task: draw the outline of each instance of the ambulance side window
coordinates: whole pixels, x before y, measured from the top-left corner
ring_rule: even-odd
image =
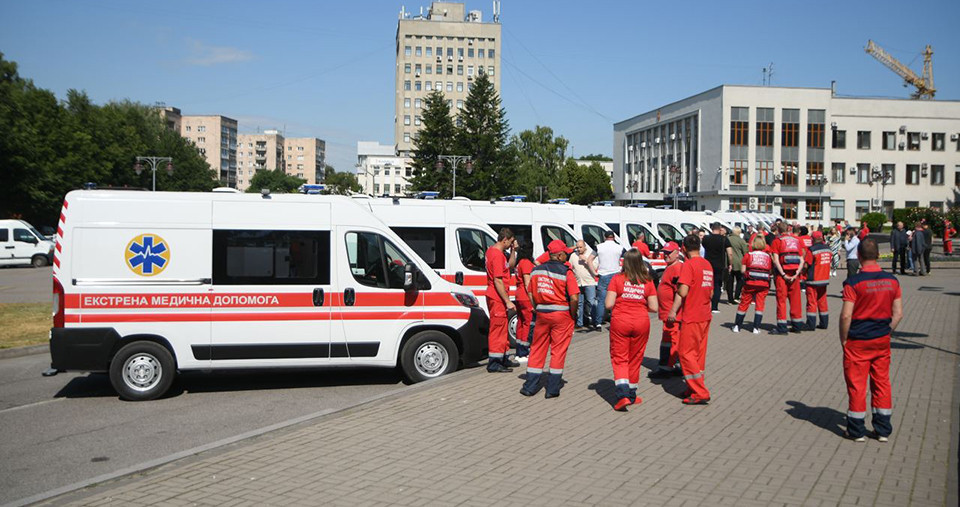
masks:
[[[348,232],[345,237],[349,265],[352,275],[358,283],[371,287],[403,289],[405,265],[411,261],[394,245],[378,234],[366,232]]]
[[[593,225],[582,225],[582,236],[584,240],[591,249],[596,250],[597,245],[605,240],[605,232],[601,227]]]
[[[486,252],[496,241],[494,238],[480,230],[474,229],[458,229],[457,233],[458,239],[459,253],[462,264],[467,268],[476,271],[485,272],[485,256]]]
[[[637,224],[628,224],[627,229],[629,244],[631,245],[636,242],[641,232],[644,234],[644,241],[651,250],[651,251],[660,249],[659,243],[647,229]]]
[[[229,230],[213,230],[213,284],[218,285],[325,285],[330,283],[330,231]]]
[[[682,241],[683,237],[675,228],[668,224],[658,224],[657,228],[659,232],[661,237],[665,238],[668,241]]]
[[[569,248],[576,244],[576,239],[566,231],[559,227],[555,226],[541,226],[541,233],[544,251],[547,249],[547,245],[552,241],[558,239],[564,242]]]
[[[443,228],[409,227],[392,227],[391,229],[422,259],[432,268],[437,269],[444,269],[445,265],[445,236]]]
[[[3,229],[0,229],[0,242],[8,242],[9,240],[9,230],[5,228],[1,228]]]

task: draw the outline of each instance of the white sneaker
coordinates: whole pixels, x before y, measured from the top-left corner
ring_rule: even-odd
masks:
[[[736,325],[735,324],[732,328],[732,332],[737,333],[741,332],[740,331],[740,328]]]
[[[878,436],[877,438],[878,442],[882,442],[885,443],[889,441],[889,438],[885,436]]]
[[[526,364],[528,361],[528,357],[526,356],[522,357],[514,357],[514,359],[518,362],[522,364]]]
[[[720,311],[718,310],[712,310],[712,313],[715,314],[720,313]]]
[[[753,334],[760,334],[760,329],[756,327],[752,330]]]

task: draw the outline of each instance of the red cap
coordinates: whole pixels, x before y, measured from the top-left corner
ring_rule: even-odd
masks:
[[[672,241],[667,243],[663,246],[661,250],[668,253],[671,253],[680,249],[678,244]]]
[[[817,239],[823,239],[823,233],[820,231],[814,231],[812,234],[812,239],[816,240]]]
[[[573,252],[573,248],[568,248],[565,243],[561,240],[552,240],[548,245],[547,249],[549,254],[555,254],[563,252],[569,254]]]

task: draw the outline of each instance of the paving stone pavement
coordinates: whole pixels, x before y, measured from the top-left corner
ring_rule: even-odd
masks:
[[[714,399],[708,406],[683,406],[677,396],[683,387],[678,379],[657,386],[643,377],[639,392],[645,401],[624,414],[611,410],[613,388],[606,333],[576,334],[565,367],[566,385],[558,399],[526,398],[519,394],[521,368],[511,374],[487,374],[480,368],[405,394],[322,418],[296,428],[280,431],[51,500],[55,504],[98,505],[154,504],[171,505],[488,505],[495,502],[508,504],[619,505],[956,505],[957,481],[958,366],[960,362],[960,269],[943,269],[926,278],[903,277],[905,316],[893,345],[894,432],[889,443],[856,443],[842,438],[846,400],[836,328],[841,303],[837,278],[830,286],[831,329],[788,336],[730,332],[735,307],[725,304],[711,327],[706,380]],[[654,324],[644,366],[655,366],[661,326]],[[771,296],[765,316],[767,324],[775,320]]]

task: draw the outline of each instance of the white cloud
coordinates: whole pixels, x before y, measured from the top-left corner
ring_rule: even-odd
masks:
[[[189,65],[206,66],[211,66],[220,64],[241,62],[251,60],[254,56],[252,52],[238,48],[227,46],[219,46],[209,45],[197,40],[187,40],[190,44],[190,56],[183,61]]]

